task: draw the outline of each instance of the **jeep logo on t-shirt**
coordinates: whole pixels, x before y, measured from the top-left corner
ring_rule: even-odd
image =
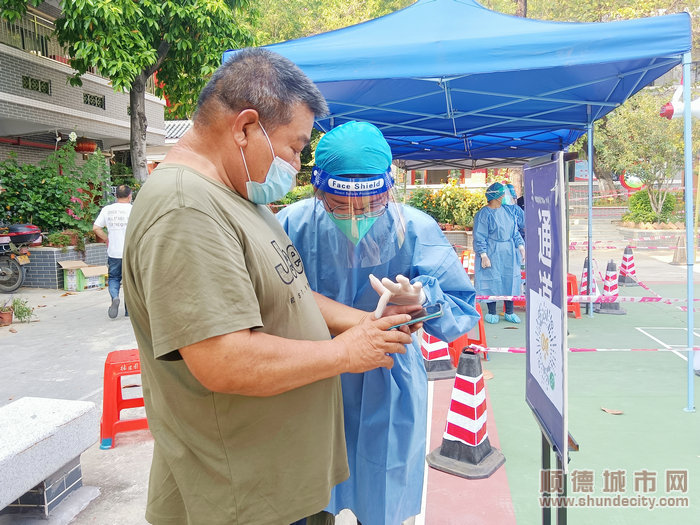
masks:
[[[290,285],[297,276],[303,273],[303,263],[297,250],[293,244],[289,244],[286,249],[286,251],[281,249],[275,240],[270,242],[282,260],[282,263],[275,266],[276,271],[284,283]]]

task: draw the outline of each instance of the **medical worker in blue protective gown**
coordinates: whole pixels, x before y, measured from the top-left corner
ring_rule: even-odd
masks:
[[[514,296],[522,294],[521,261],[525,261],[525,251],[523,239],[512,216],[502,205],[505,189],[503,184],[495,182],[486,189],[486,197],[488,204],[478,211],[474,217],[473,238],[473,246],[475,254],[475,286],[479,295],[498,296]],[[497,323],[500,319],[496,312],[496,301],[487,301],[488,312],[484,317],[485,321],[492,324]],[[505,301],[505,319],[510,322],[521,323],[520,319],[513,311],[513,300]]]
[[[476,324],[475,291],[454,250],[431,217],[418,210],[398,204],[393,197],[390,148],[379,130],[369,123],[348,122],[326,133],[319,142],[315,155],[316,164],[312,178],[316,198],[300,201],[282,210],[277,216],[300,254],[312,289],[339,302],[380,315],[386,302],[416,304],[416,297],[423,304],[441,303],[444,311],[442,317],[424,322],[426,332],[445,341],[452,341]],[[399,524],[420,513],[425,462],[427,418],[427,378],[418,335],[413,334],[413,343],[403,355],[395,355],[393,368],[341,375],[350,478],[336,487],[326,510],[335,515],[347,507],[363,525]]]
[[[517,193],[512,183],[504,183],[506,190],[503,200],[502,205],[513,218],[517,225],[518,231],[523,239],[525,238],[525,227],[524,210],[517,203]],[[525,261],[521,261],[522,264]]]

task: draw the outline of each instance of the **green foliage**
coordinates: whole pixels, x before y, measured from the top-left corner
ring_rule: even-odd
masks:
[[[135,199],[138,192],[141,187],[142,183],[134,177],[131,167],[130,167],[123,163],[119,162],[113,162],[110,166],[110,179],[112,187],[124,184],[130,187],[132,191],[132,199]]]
[[[659,108],[671,98],[670,90],[644,89],[631,98],[612,113],[596,123],[594,134],[596,157],[601,170],[616,173],[626,172],[637,176],[644,182],[651,209],[658,221],[663,219],[666,199],[674,177],[682,173],[684,165],[683,123],[681,119],[668,120],[659,117]],[[695,133],[697,139],[697,127]]]
[[[654,16],[682,12],[686,10],[695,16],[699,10],[697,0],[594,0],[558,0],[554,3],[550,0],[527,0],[527,16],[534,19],[558,21],[587,22],[604,22]],[[509,14],[515,14],[517,3],[512,0],[480,0],[479,3],[490,9]],[[692,16],[693,49],[697,47],[700,42],[700,17]]]
[[[257,45],[264,45],[307,36],[345,27],[379,17],[410,5],[415,0],[261,0],[255,4],[259,14],[259,19],[253,29]]]
[[[99,151],[89,156],[87,161],[81,166],[76,165],[73,144],[69,142],[60,149],[54,152],[37,166],[26,164],[20,165],[14,157],[0,163],[0,184],[6,191],[0,195],[3,212],[1,219],[9,223],[31,223],[40,227],[42,231],[54,231],[73,228],[83,231],[90,231],[101,205],[108,174],[108,169],[103,156]]]
[[[130,90],[136,78],[141,75],[146,79],[157,70],[159,83],[157,95],[166,94],[173,103],[172,111],[183,116],[190,115],[200,90],[220,63],[222,52],[228,48],[235,48],[251,44],[252,38],[243,22],[250,22],[241,10],[249,5],[247,0],[192,0],[185,2],[173,0],[94,0],[88,1],[62,2],[63,14],[56,22],[58,41],[68,46],[72,67],[79,72],[71,81],[80,86],[79,76],[93,67],[97,67],[102,75],[109,77],[115,90]]]
[[[626,221],[645,223],[669,222],[672,218],[677,205],[675,195],[671,193],[664,201],[661,212],[657,213],[652,207],[648,192],[644,190],[640,190],[630,196],[628,202],[629,212],[621,218]]]
[[[296,186],[289,192],[283,198],[276,202],[276,204],[284,205],[288,205],[303,199],[309,198],[314,196],[314,190],[312,184],[305,184],[307,185]]]
[[[458,186],[456,179],[451,179],[448,183],[436,190],[421,188],[413,190],[408,200],[409,205],[421,210],[431,216],[439,223],[447,223],[471,228],[473,224],[473,218],[477,211],[487,204],[483,192],[474,192],[462,187]]]
[[[28,299],[24,298],[16,297],[12,301],[12,307],[14,314],[14,318],[21,322],[29,322],[33,314],[33,308],[28,305]]]
[[[146,132],[145,103],[145,83],[157,71],[156,95],[161,96],[167,95],[172,104],[170,111],[173,118],[188,118],[192,113],[199,93],[213,72],[220,64],[222,52],[229,48],[238,48],[253,44],[253,38],[250,29],[254,18],[243,10],[249,7],[249,0],[75,0],[60,2],[62,13],[55,23],[58,42],[67,47],[71,67],[77,71],[69,80],[72,85],[82,85],[81,76],[93,68],[108,78],[116,91],[130,91],[131,107],[137,114],[131,120],[131,137],[137,145],[131,152],[137,169],[136,178],[144,181],[146,177],[144,153]],[[28,5],[38,5],[38,0],[0,0],[0,19],[14,19],[25,13]]]
[[[445,214],[441,211],[437,195],[437,191],[426,188],[417,188],[412,191],[408,200],[407,204],[423,211],[432,217],[438,222],[444,222]]]
[[[72,238],[69,231],[63,230],[65,231],[50,233],[45,238],[46,243],[54,247],[65,247],[70,246],[72,242]]]

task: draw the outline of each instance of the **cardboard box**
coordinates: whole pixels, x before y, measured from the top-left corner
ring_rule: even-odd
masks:
[[[90,289],[104,288],[108,271],[108,266],[94,266],[88,265],[83,261],[69,260],[71,261],[58,261],[64,272],[64,289],[68,291],[82,291]]]

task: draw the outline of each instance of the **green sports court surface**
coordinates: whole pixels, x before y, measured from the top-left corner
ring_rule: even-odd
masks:
[[[620,303],[626,315],[597,314],[576,319],[569,315],[569,347],[619,350],[573,353],[568,354],[568,389],[569,431],[581,448],[570,455],[568,495],[587,498],[582,506],[568,508],[567,517],[570,524],[700,525],[700,413],[688,411],[688,392],[686,351],[676,349],[686,347],[686,313],[678,308],[679,304],[637,303]],[[495,423],[501,448],[506,458],[505,470],[516,522],[520,524],[542,523],[539,499],[541,455],[541,431],[525,400],[525,354],[493,353],[482,365],[494,375],[486,383],[492,409],[488,422]],[[640,277],[656,294],[666,298],[684,298],[687,292],[682,268],[669,267],[650,256],[640,256],[637,266]],[[486,326],[488,347],[525,347],[525,311],[517,311],[524,322],[520,325],[503,322]],[[650,292],[640,287],[619,288],[620,296],[651,296]],[[700,377],[693,376],[695,395],[691,405],[695,405],[700,387]],[[695,329],[695,346],[700,346],[700,330]],[[624,349],[660,349],[664,351],[628,351]],[[700,285],[695,284],[695,298],[700,294]]]

